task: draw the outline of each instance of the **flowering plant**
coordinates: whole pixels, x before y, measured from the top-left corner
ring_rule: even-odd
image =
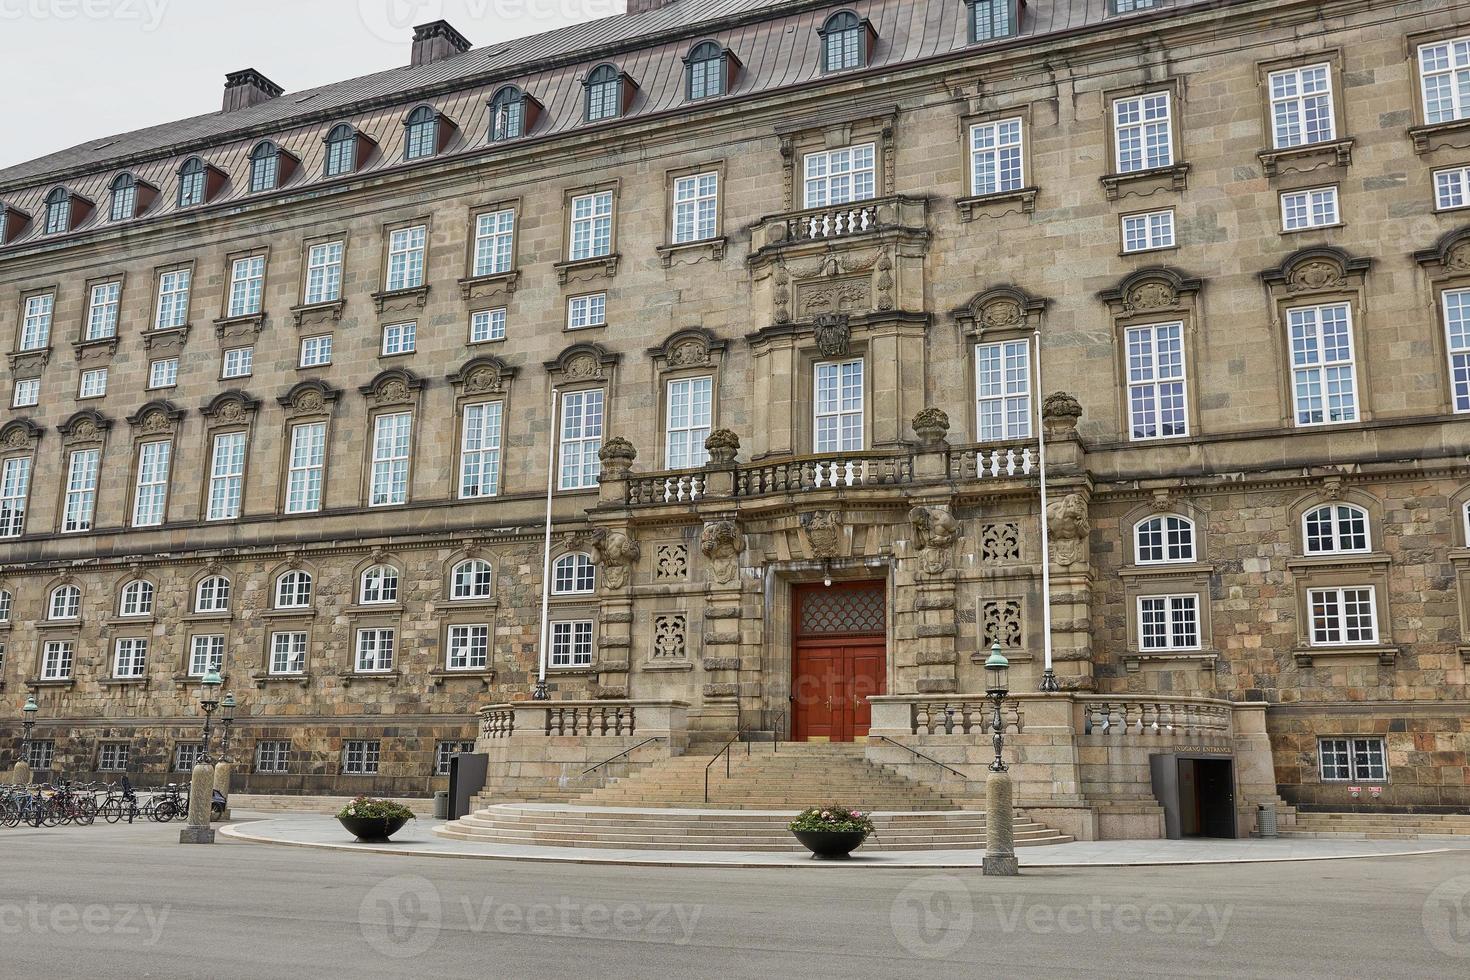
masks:
[[[360,796],[338,811],[337,818],[394,819],[415,819],[415,815],[407,806],[391,801]]]
[[[821,831],[834,832],[860,832],[866,835],[874,833],[875,827],[868,814],[851,807],[836,804],[809,808],[800,813],[788,826],[789,830],[803,832]]]

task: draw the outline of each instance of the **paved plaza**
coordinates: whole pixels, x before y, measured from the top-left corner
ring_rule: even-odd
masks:
[[[1463,978],[1470,965],[1470,851],[1295,862],[1135,867],[1029,865],[1020,879],[986,879],[972,869],[801,866],[778,869],[602,866],[401,856],[255,844],[224,839],[213,847],[180,847],[175,824],[7,831],[0,838],[0,937],[8,975],[261,978],[292,976],[539,978],[577,976],[658,978],[1003,976],[1008,978],[1218,976]],[[1339,841],[1290,844],[1305,853]]]

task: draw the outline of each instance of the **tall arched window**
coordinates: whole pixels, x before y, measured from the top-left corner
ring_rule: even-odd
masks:
[[[820,32],[823,43],[823,68],[826,73],[861,67],[866,61],[866,44],[863,36],[864,26],[856,14],[850,11],[841,11],[828,18]]]
[[[278,184],[280,151],[276,145],[269,141],[263,141],[255,147],[251,155],[251,180],[250,187],[252,194],[275,189]]]
[[[152,583],[144,580],[137,580],[127,584],[122,591],[119,604],[119,615],[125,617],[147,616],[152,614],[154,605],[155,589]]]
[[[81,591],[79,587],[72,585],[65,585],[55,588],[51,593],[48,608],[48,619],[53,620],[75,619],[79,617]]]
[[[359,597],[360,604],[389,604],[398,602],[399,570],[391,564],[374,565],[362,573]]]
[[[357,135],[355,130],[347,124],[339,124],[330,131],[326,138],[326,151],[325,176],[330,177],[344,175],[355,171],[357,164]]]
[[[128,220],[136,216],[137,196],[137,180],[129,173],[122,173],[115,178],[111,186],[111,200],[110,217],[113,222]]]
[[[179,170],[179,188],[178,207],[185,208],[202,205],[206,198],[206,173],[203,161],[196,157],[185,162]]]
[[[622,80],[617,70],[612,65],[602,65],[592,71],[587,78],[586,87],[586,121],[591,122],[618,117],[621,113]]]
[[[686,59],[687,98],[691,101],[725,95],[726,62],[724,49],[711,40],[695,45]]]
[[[45,234],[57,234],[64,233],[70,230],[70,194],[63,188],[54,188],[47,196],[46,201]]]
[[[1332,504],[1309,510],[1302,519],[1306,554],[1322,554],[1364,552],[1369,551],[1368,514],[1363,508],[1348,504]]]
[[[410,113],[405,123],[406,129],[405,159],[412,160],[434,156],[438,151],[438,136],[439,122],[438,115],[430,106],[420,106]]]
[[[518,138],[525,134],[526,113],[525,108],[525,94],[516,86],[505,86],[496,93],[491,103],[491,115],[489,139],[494,142]]]
[[[595,591],[595,568],[589,556],[583,553],[573,553],[561,557],[554,563],[553,576],[553,594],[559,595],[580,594],[588,594]]]
[[[1157,515],[1140,522],[1135,529],[1135,557],[1138,564],[1193,562],[1195,558],[1194,524],[1186,518],[1175,515]]]
[[[490,562],[478,559],[471,559],[460,562],[453,568],[451,576],[451,598],[457,600],[491,598],[493,591],[493,576]]]
[[[276,583],[275,598],[275,608],[299,608],[310,607],[312,600],[312,577],[308,572],[301,570],[291,570],[279,576]]]
[[[200,581],[196,587],[194,608],[196,613],[216,613],[228,611],[229,607],[231,588],[230,580],[223,576],[210,576]]]

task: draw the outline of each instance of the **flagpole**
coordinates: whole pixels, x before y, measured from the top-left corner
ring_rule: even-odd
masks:
[[[1033,333],[1033,354],[1035,362],[1036,397],[1038,428],[1038,454],[1040,493],[1040,535],[1042,556],[1041,565],[1042,569],[1044,669],[1039,689],[1043,692],[1057,692],[1059,688],[1053,667],[1049,532],[1047,513],[1048,507],[1045,433],[1041,410],[1043,394],[1041,355],[1041,335],[1039,330]]]
[[[558,415],[559,390],[553,386],[551,391],[550,418],[551,423],[548,456],[548,471],[546,499],[541,610],[540,639],[538,650],[538,676],[532,697],[539,701],[549,700],[549,691],[547,682],[549,627],[549,608],[552,532],[552,513],[556,463],[556,448],[560,426]]]

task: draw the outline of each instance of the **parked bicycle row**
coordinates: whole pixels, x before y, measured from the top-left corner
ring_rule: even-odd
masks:
[[[34,827],[53,827],[73,824],[87,827],[101,818],[107,825],[144,819],[164,823],[188,817],[190,788],[188,784],[170,783],[144,797],[124,778],[120,784],[76,783],[65,780],[50,784],[0,786],[0,825],[11,829],[23,825]],[[225,797],[215,790],[211,805],[211,820],[220,820],[225,808]]]

